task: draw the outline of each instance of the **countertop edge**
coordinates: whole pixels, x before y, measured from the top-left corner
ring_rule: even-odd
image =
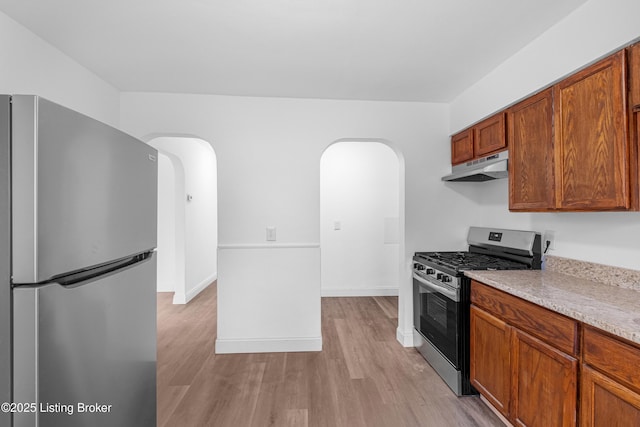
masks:
[[[632,342],[640,346],[640,292],[635,289],[623,288],[584,279],[555,271],[536,270],[484,271],[465,271],[467,277],[522,299]]]

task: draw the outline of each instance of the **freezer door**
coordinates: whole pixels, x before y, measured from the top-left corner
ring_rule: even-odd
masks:
[[[12,402],[11,395],[11,276],[10,258],[11,254],[10,229],[10,155],[9,96],[0,96],[0,402]],[[0,426],[10,426],[10,414],[0,411]]]
[[[156,262],[153,258],[117,273],[78,287],[66,288],[54,283],[35,288],[14,288],[14,398],[16,402],[33,403],[38,407],[35,413],[19,413],[14,415],[14,427],[32,427],[36,425],[50,427],[135,427],[156,425],[156,297],[155,282]]]
[[[38,97],[30,96],[12,96],[12,135],[13,267],[13,281],[18,284],[43,282],[55,276],[118,259],[156,247],[157,153],[152,147],[112,127]]]

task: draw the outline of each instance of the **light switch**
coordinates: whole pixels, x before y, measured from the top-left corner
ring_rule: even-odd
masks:
[[[266,228],[266,240],[269,241],[276,241],[276,227],[272,226],[270,226]]]
[[[334,221],[334,230],[341,230],[341,222],[339,221]]]

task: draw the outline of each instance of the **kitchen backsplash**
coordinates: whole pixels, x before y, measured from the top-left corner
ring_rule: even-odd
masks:
[[[640,291],[640,271],[595,263],[554,256],[546,256],[545,269],[585,279],[604,283],[612,286],[616,286]]]

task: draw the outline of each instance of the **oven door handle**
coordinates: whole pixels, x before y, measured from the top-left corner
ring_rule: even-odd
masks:
[[[455,302],[459,302],[459,296],[457,292],[453,290],[440,286],[429,281],[421,277],[415,273],[413,273],[413,278],[422,284],[426,287],[432,290],[442,294],[446,296]]]

